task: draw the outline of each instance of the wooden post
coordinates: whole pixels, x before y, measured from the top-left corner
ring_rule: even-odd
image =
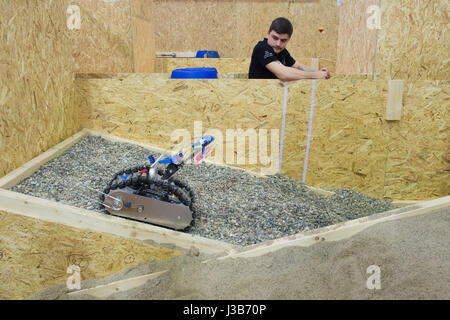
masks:
[[[402,111],[403,101],[402,102],[404,87],[404,80],[389,80],[388,85],[388,96],[386,108],[386,120],[400,120]]]
[[[316,69],[319,70],[319,60],[321,59],[317,58],[312,58],[311,61],[311,67]]]

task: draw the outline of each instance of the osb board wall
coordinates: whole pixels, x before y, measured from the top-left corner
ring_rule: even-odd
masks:
[[[336,188],[346,188],[355,190],[380,197],[384,196],[383,189],[384,185],[385,145],[382,129],[385,100],[382,88],[378,87],[381,83],[370,81],[359,83],[352,81],[330,80],[325,83],[321,81],[317,81],[313,118],[311,143],[306,176],[306,183],[321,187]],[[306,136],[308,128],[311,102],[300,108],[294,95],[293,107],[288,110],[287,123],[293,122],[296,117],[302,117],[302,124],[297,133],[286,137],[287,142],[292,141],[288,150],[290,154],[296,154],[297,161],[282,164],[285,173],[301,180],[303,173],[303,167],[306,151]]]
[[[355,80],[330,80],[317,82],[311,144],[306,177],[306,183],[327,188],[348,188],[374,196],[390,199],[412,200],[417,199],[426,200],[448,195],[450,191],[449,178],[450,160],[450,150],[448,146],[448,98],[449,82],[420,81],[408,83],[404,98],[402,120],[387,122],[385,118],[387,95],[387,81]],[[286,121],[287,125],[297,123],[298,132],[285,136],[289,156],[297,158],[295,162],[283,162],[283,173],[301,180],[306,149],[306,136],[310,110],[310,102],[306,107],[295,101],[302,98],[299,94],[291,96],[292,102],[289,107]],[[293,83],[291,91],[298,92]]]
[[[80,10],[81,25],[79,30],[75,29],[69,31],[72,44],[72,53],[76,63],[73,70],[76,72],[97,72],[101,73],[116,72],[134,72],[133,47],[133,31],[130,0],[111,1],[87,0],[74,0],[69,4],[78,6]],[[145,18],[136,16],[136,26],[147,27]],[[146,50],[149,46],[143,41],[139,46],[142,50]],[[140,61],[139,64],[145,64],[145,61]],[[138,52],[137,58],[142,59]],[[138,10],[134,9],[133,14]]]
[[[374,71],[375,55],[377,36],[377,28],[371,29],[367,27],[367,20],[369,16],[366,9],[373,5],[380,6],[380,0],[347,0],[341,2],[340,11],[338,44],[337,47],[337,73],[346,74],[372,74]]]
[[[77,110],[75,108],[73,61],[66,22],[66,10],[69,1],[11,1],[1,0],[0,5],[0,164],[0,177],[11,171],[72,135],[80,129]]]
[[[155,71],[155,28],[153,16],[153,2],[148,0],[131,0],[131,10],[133,30],[133,52],[134,72],[139,73],[150,73]]]
[[[65,285],[70,274],[67,273],[67,268],[72,265],[77,265],[80,269],[81,280],[90,279],[101,279],[143,262],[147,262],[151,259],[161,260],[170,258],[181,254],[181,252],[161,247],[156,247],[145,243],[88,231],[5,212],[0,210],[0,299],[23,299],[44,289],[59,284]]]
[[[222,58],[237,58],[250,57],[256,43],[266,37],[271,22],[280,15],[292,20],[294,32],[287,48],[294,57],[318,57],[336,60],[338,29],[338,8],[335,0],[282,1],[242,0],[233,1],[213,0],[204,0],[200,1],[190,0],[177,1],[173,0],[154,0],[154,13],[156,29],[155,45],[158,52],[177,51],[217,50]],[[317,30],[322,26],[325,31],[321,33]]]
[[[409,193],[416,194],[416,188],[420,188],[430,197],[450,195],[450,144],[448,123],[450,106],[449,97],[450,86],[448,81],[415,81],[406,83],[404,98],[404,103],[407,107],[403,109],[402,117],[406,120],[389,124],[384,128],[385,135],[393,138],[387,141],[388,156],[386,160],[385,191],[385,196],[395,198]]]
[[[172,70],[180,68],[190,68],[211,67],[215,67],[219,73],[244,73],[248,74],[251,60],[251,56],[247,58],[176,58],[158,58],[160,69],[155,71],[159,73],[170,73]],[[335,70],[333,63],[325,60],[319,60],[319,67],[327,67],[333,74]],[[312,62],[312,58],[296,58],[296,61],[307,66],[311,66]]]
[[[449,21],[448,9],[449,3],[445,0],[399,0],[395,1],[387,0],[381,0],[381,30],[379,30],[376,63],[376,73],[377,79],[431,80],[436,79],[449,80],[450,60],[448,55],[450,42],[448,25]]]
[[[333,76],[336,75],[337,71],[336,67],[337,65],[338,64],[334,61],[327,59],[319,59],[319,68],[326,68],[330,71]],[[352,75],[354,75],[353,73]]]
[[[84,127],[163,148],[167,148],[173,144],[170,138],[173,131],[177,129],[186,129],[194,136],[194,121],[202,121],[203,134],[209,129],[221,129],[224,139],[226,134],[225,129],[236,129],[261,128],[269,129],[281,127],[281,122],[283,98],[278,92],[284,87],[281,81],[259,80],[249,85],[249,80],[231,79],[185,81],[187,80],[169,79],[165,74],[155,75],[136,74],[120,79],[102,79],[88,80],[80,79],[76,80],[77,91],[80,96],[80,113]],[[226,158],[226,147],[224,143],[223,152]]]
[[[358,77],[354,79],[343,77],[339,79],[316,82],[315,110],[306,183],[329,188],[348,188],[380,198],[391,198],[401,200],[425,200],[447,195],[449,191],[449,155],[447,127],[448,111],[448,82],[436,82],[422,81],[407,83],[408,90],[404,95],[404,109],[402,121],[389,123],[384,119],[387,96],[387,81],[373,81]],[[203,121],[203,128],[216,128],[223,132],[227,129],[250,128],[281,129],[282,110],[284,94],[283,83],[277,80],[172,80],[159,76],[153,79],[151,75],[133,75],[122,80],[112,79],[76,80],[77,91],[80,96],[82,121],[84,127],[165,148],[170,144],[170,134],[174,129],[185,128],[192,132],[194,120]],[[312,80],[289,82],[288,90],[289,94],[287,111],[282,172],[301,181],[305,154],[312,86]]]

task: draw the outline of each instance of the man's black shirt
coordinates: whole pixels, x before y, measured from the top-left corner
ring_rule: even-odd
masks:
[[[276,79],[277,77],[271,72],[266,68],[266,65],[274,61],[280,61],[284,65],[290,67],[295,64],[295,60],[292,58],[287,49],[283,49],[279,54],[276,54],[273,49],[269,44],[268,46],[267,38],[264,38],[264,40],[259,42],[255,47],[252,54],[250,66],[249,71],[249,79]]]

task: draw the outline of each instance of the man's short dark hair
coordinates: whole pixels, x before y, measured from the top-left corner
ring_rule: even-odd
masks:
[[[269,33],[273,30],[279,34],[288,34],[290,38],[293,32],[293,27],[291,23],[288,19],[282,17],[278,17],[280,18],[275,19],[272,23],[269,30]]]

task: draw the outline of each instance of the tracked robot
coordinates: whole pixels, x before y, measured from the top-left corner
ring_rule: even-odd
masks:
[[[149,223],[178,230],[189,228],[193,219],[193,211],[194,193],[186,184],[173,177],[186,163],[199,163],[211,154],[214,146],[214,137],[207,135],[199,139],[193,141],[187,146],[180,148],[170,156],[161,155],[155,160],[153,155],[148,156],[149,165],[138,166],[122,170],[115,174],[113,178],[104,190],[101,197],[102,203],[107,212],[113,215]]]

